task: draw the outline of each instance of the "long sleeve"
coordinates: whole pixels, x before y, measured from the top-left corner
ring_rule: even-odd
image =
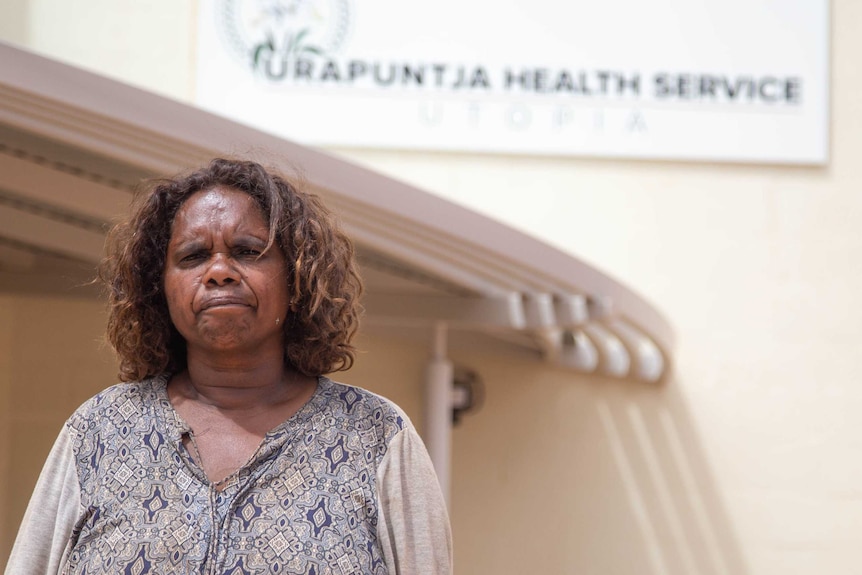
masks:
[[[413,427],[409,424],[394,437],[377,471],[377,488],[380,506],[378,534],[390,575],[448,575],[452,573],[452,539],[447,511],[432,464],[424,445]]]
[[[33,493],[18,533],[5,571],[6,575],[55,575],[59,573],[72,546],[72,534],[76,523],[81,514],[81,496],[69,429],[64,425],[46,461]]]

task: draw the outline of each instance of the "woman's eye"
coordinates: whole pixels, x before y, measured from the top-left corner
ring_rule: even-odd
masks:
[[[240,250],[240,255],[244,256],[255,257],[259,257],[262,253],[258,250],[253,248],[245,248]]]
[[[188,263],[192,263],[203,259],[204,254],[200,253],[193,253],[182,257],[179,262]]]

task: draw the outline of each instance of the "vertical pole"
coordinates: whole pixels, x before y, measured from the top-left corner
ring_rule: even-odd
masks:
[[[446,504],[450,505],[452,409],[452,395],[454,372],[453,363],[446,358],[447,342],[447,328],[445,323],[439,322],[435,327],[432,354],[426,370],[424,419],[425,427],[425,442],[435,469]]]

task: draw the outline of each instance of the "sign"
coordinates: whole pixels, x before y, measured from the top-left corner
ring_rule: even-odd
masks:
[[[196,102],[202,107],[300,143],[335,146],[780,163],[824,164],[828,158],[828,0],[568,0],[515,0],[505,3],[458,0],[411,2],[388,0],[201,0],[199,13]]]

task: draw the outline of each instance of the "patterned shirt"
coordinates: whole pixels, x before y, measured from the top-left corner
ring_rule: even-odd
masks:
[[[217,491],[185,447],[182,436],[192,431],[174,410],[167,396],[167,377],[113,386],[88,401],[69,419],[43,471],[8,564],[7,573],[122,574],[324,574],[451,573],[451,539],[444,505],[425,449],[405,414],[391,402],[364,390],[320,378],[315,394],[295,415],[267,434],[252,458]]]

